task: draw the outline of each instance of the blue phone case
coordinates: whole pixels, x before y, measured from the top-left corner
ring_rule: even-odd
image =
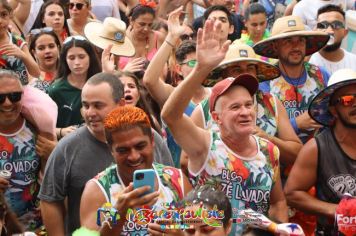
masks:
[[[153,192],[154,191],[155,173],[153,169],[140,169],[142,170],[138,170],[134,171],[133,178],[133,185],[134,189],[136,189],[143,186],[150,186],[151,188],[150,190],[145,192],[143,195],[145,195]]]

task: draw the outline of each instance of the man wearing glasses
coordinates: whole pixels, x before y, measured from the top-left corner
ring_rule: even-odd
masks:
[[[338,6],[329,4],[329,5],[324,6],[318,10],[318,22],[316,28],[317,30],[326,32],[333,37],[333,41],[331,41],[323,48],[318,52],[312,55],[310,59],[310,63],[326,68],[330,74],[336,71],[343,68],[348,68],[356,70],[356,55],[346,51],[340,47],[343,39],[347,36],[348,31],[345,27],[345,12]]]
[[[354,232],[346,235],[355,235],[356,231],[355,226],[355,222],[351,220],[355,216],[345,219],[340,213],[338,205],[342,196],[346,193],[356,197],[356,143],[355,139],[356,131],[356,72],[349,69],[343,69],[337,71],[331,76],[327,87],[318,94],[313,100],[309,108],[309,114],[315,121],[330,128],[325,130],[319,135],[307,142],[300,152],[294,165],[284,190],[287,198],[288,204],[302,211],[318,215],[317,222],[317,230],[315,235],[339,235],[337,231],[344,230],[346,226]],[[317,187],[316,197],[311,196],[307,192],[309,188],[314,185]],[[349,223],[354,225],[347,225]]]
[[[32,231],[41,226],[41,219],[38,207],[39,201],[37,197],[39,189],[39,178],[40,174],[44,169],[46,162],[46,158],[41,158],[36,152],[36,132],[31,124],[21,115],[23,88],[17,74],[12,71],[0,69],[0,163],[0,189],[4,194],[6,200],[10,208],[17,216],[21,223],[25,226],[26,230]]]

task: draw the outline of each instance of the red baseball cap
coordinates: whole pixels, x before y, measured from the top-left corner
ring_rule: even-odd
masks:
[[[212,87],[212,91],[209,100],[209,104],[210,112],[214,111],[216,100],[217,100],[219,96],[223,95],[231,86],[235,85],[239,85],[244,87],[248,90],[252,97],[255,94],[258,89],[259,84],[257,78],[254,76],[250,74],[245,73],[238,76],[234,78],[233,77],[229,77],[219,82]]]

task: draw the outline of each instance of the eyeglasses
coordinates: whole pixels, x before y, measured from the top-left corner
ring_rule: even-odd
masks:
[[[63,45],[64,45],[72,41],[73,40],[86,41],[88,40],[84,37],[80,35],[74,35],[76,36],[71,36],[66,38],[63,43]]]
[[[328,29],[329,25],[330,26],[335,30],[336,29],[340,29],[345,28],[345,26],[343,22],[339,21],[335,21],[331,22],[324,21],[322,22],[317,23],[317,28],[320,29]]]
[[[356,94],[352,94],[350,95],[345,95],[338,98],[335,102],[335,103],[339,103],[346,107],[351,106],[354,104],[355,100]]]
[[[3,104],[5,102],[6,98],[7,97],[10,101],[11,103],[15,103],[20,101],[22,96],[22,92],[11,92],[13,93],[0,94],[0,104]]]
[[[36,35],[42,33],[46,33],[53,32],[53,28],[51,27],[43,27],[45,28],[40,28],[34,29],[30,31],[30,35]]]
[[[194,35],[194,33],[190,33],[192,34],[184,34],[180,36],[180,38],[182,41],[186,40],[193,39]]]
[[[193,59],[195,60],[190,60],[186,62],[183,62],[179,65],[184,65],[185,64],[190,67],[192,68],[195,67],[195,66],[197,62],[197,60]]]
[[[75,5],[76,9],[81,10],[85,4],[81,3],[69,3],[68,5],[70,10],[71,8],[71,11],[74,7]]]

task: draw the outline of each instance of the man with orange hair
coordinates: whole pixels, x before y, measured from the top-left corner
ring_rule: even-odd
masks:
[[[128,209],[135,209],[141,206],[147,205],[156,211],[162,208],[163,203],[177,203],[184,197],[185,193],[190,191],[191,187],[187,179],[179,169],[154,163],[154,146],[152,128],[146,113],[139,108],[130,106],[118,107],[108,114],[104,123],[106,138],[112,154],[117,164],[109,167],[87,183],[82,196],[80,207],[80,211],[81,225],[87,228],[95,230],[100,230],[101,235],[118,235],[122,232],[128,234],[134,233],[142,235],[153,231],[147,229],[147,224],[143,225],[135,224],[135,221],[125,220]],[[108,202],[117,209],[121,218],[116,225],[109,226],[106,224],[100,228],[96,224],[97,210],[107,202]],[[153,169],[155,172],[155,179],[153,179],[155,187],[153,192],[145,195],[141,195],[150,189],[146,186],[134,189],[132,184],[134,171],[141,169]],[[153,230],[161,234],[165,232],[158,227]]]

